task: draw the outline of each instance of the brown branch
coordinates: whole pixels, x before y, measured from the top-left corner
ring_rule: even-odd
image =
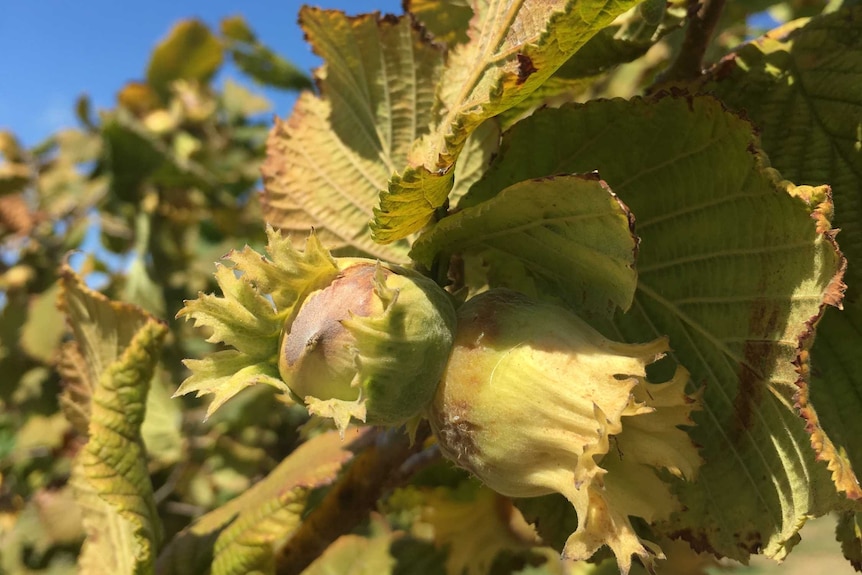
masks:
[[[377,500],[388,490],[407,481],[412,474],[401,472],[402,465],[410,458],[422,450],[422,445],[430,432],[426,423],[418,430],[415,443],[411,446],[407,437],[401,430],[376,431],[373,443],[360,452],[354,459],[343,477],[326,495],[320,503],[303,521],[301,526],[279,552],[276,558],[276,574],[281,575],[298,575],[319,556],[337,538],[350,532],[363,521],[376,506]]]
[[[694,80],[701,76],[703,68],[703,59],[725,4],[725,0],[705,0],[701,3],[697,0],[690,0],[688,12],[688,22],[685,35],[677,58],[663,76],[662,82],[672,82]]]

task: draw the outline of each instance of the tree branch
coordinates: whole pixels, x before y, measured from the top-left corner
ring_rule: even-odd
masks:
[[[662,82],[671,82],[697,79],[702,73],[704,55],[706,51],[725,4],[725,0],[705,0],[701,3],[697,0],[690,0],[688,12],[688,22],[685,35],[679,54],[674,62],[664,75]]]
[[[318,506],[305,518],[299,528],[279,552],[276,558],[276,574],[281,575],[298,575],[319,556],[337,538],[350,532],[369,515],[384,492],[406,482],[412,474],[401,471],[403,464],[414,455],[422,451],[422,445],[431,432],[426,424],[419,427],[413,446],[401,430],[377,431],[373,443],[364,449],[356,456],[343,477],[325,496]]]

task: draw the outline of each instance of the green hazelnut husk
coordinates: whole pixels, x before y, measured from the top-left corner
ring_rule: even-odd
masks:
[[[308,295],[284,327],[279,349],[278,364],[279,373],[292,392],[306,404],[311,412],[333,418],[342,430],[351,419],[374,425],[398,426],[421,414],[433,398],[447,361],[454,337],[455,311],[447,293],[430,280],[415,272],[399,266],[357,258],[335,259],[340,271],[330,284]]]
[[[517,292],[495,289],[470,299],[458,311],[458,329],[449,364],[429,410],[429,420],[443,454],[498,492],[513,497],[531,497],[560,492],[574,505],[580,523],[565,545],[563,557],[575,560],[587,559],[603,544],[615,552],[621,572],[627,573],[634,554],[649,566],[662,553],[655,544],[640,539],[634,532],[628,516],[639,516],[649,521],[665,518],[680,505],[658,470],[663,469],[678,477],[692,479],[701,461],[695,447],[681,426],[693,425],[690,416],[698,401],[684,393],[689,374],[680,366],[671,380],[660,385],[646,382],[645,367],[669,350],[666,338],[639,345],[610,341],[568,310],[532,300]],[[649,501],[641,495],[649,490]]]

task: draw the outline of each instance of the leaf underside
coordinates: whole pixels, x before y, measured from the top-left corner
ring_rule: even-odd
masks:
[[[155,506],[141,433],[149,387],[167,329],[165,325],[134,306],[111,301],[101,294],[90,290],[67,265],[61,269],[61,306],[66,314],[74,336],[73,342],[63,348],[64,377],[84,392],[66,396],[66,411],[76,414],[73,421],[87,426],[88,441],[73,463],[71,482],[82,510],[87,537],[77,565],[82,573],[146,573],[151,571],[160,537],[161,525]]]
[[[379,19],[376,14],[348,17],[339,12],[306,7],[300,11],[300,21],[312,47],[326,62],[316,73],[322,96],[306,92],[301,95],[290,118],[286,122],[277,121],[268,141],[268,158],[263,167],[265,185],[264,216],[269,223],[286,231],[306,235],[313,226],[323,242],[332,250],[350,249],[394,262],[406,262],[407,242],[400,242],[382,247],[371,239],[368,223],[372,216],[371,207],[393,170],[404,163],[414,140],[426,133],[432,118],[434,81],[442,64],[444,54],[415,28],[408,17]]]

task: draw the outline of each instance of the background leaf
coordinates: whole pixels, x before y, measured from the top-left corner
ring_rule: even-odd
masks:
[[[221,66],[223,57],[221,44],[205,24],[197,20],[183,20],[178,23],[155,49],[149,62],[146,75],[148,84],[154,88],[160,96],[166,99],[171,82],[180,79],[188,79],[207,82]]]
[[[221,30],[227,42],[227,48],[238,67],[244,72],[262,84],[290,90],[300,90],[313,88],[310,79],[291,63],[262,44],[240,15],[222,19]]]
[[[862,498],[859,480],[862,469],[862,427],[856,414],[862,412],[862,356],[859,352],[859,335],[862,330],[862,303],[859,288],[862,281],[862,99],[862,7],[856,6],[807,21],[797,21],[742,47],[737,53],[711,71],[708,86],[732,106],[745,112],[761,130],[762,144],[774,166],[793,181],[810,184],[829,182],[835,203],[835,227],[840,228],[839,241],[849,263],[845,279],[849,285],[843,312],[829,308],[819,326],[811,354],[811,385],[801,397],[802,408],[812,431],[812,444],[820,457],[829,462],[837,486],[852,499]]]
[[[634,268],[637,240],[634,231],[634,217],[628,209],[596,175],[554,176],[513,184],[489,200],[444,218],[415,242],[410,256],[429,267],[441,252],[445,262],[452,253],[489,253],[492,274],[499,268],[523,267],[539,287],[537,291],[546,297],[558,298],[575,309],[599,315],[612,315],[617,308],[629,309],[638,279]]]
[[[837,538],[841,545],[843,554],[851,563],[856,571],[862,570],[862,513],[856,512],[846,512],[841,514],[837,527]]]
[[[284,542],[301,521],[308,496],[312,489],[332,483],[340,470],[352,457],[348,444],[361,433],[354,429],[349,431],[345,441],[334,431],[320,435],[301,445],[265,478],[238,497],[202,517],[172,540],[159,557],[156,573],[163,575],[205,572],[210,566],[212,575],[236,574],[243,575],[257,569],[267,572],[272,570],[274,564],[275,542]]]
[[[469,481],[461,484],[457,489],[440,488],[420,490],[416,493],[421,503],[421,521],[432,526],[435,545],[448,550],[446,570],[449,575],[483,575],[490,572],[496,558],[505,551],[523,551],[537,545],[539,540],[534,530],[529,526],[510,500],[475,481]]]
[[[328,575],[334,573],[349,575],[391,575],[396,565],[396,561],[389,551],[394,540],[397,540],[400,534],[389,531],[385,524],[378,519],[379,524],[374,526],[377,532],[368,537],[364,537],[357,535],[344,535],[331,544],[322,555],[303,571],[301,575]]]
[[[597,170],[637,217],[637,230],[641,240],[638,261],[638,286],[633,307],[602,329],[612,338],[633,342],[669,335],[674,359],[690,370],[693,386],[704,388],[703,411],[695,413],[696,426],[689,431],[705,462],[696,482],[677,486],[684,510],[661,529],[689,541],[696,548],[743,560],[754,551],[781,558],[793,544],[796,532],[807,516],[822,514],[837,503],[825,466],[816,462],[802,420],[792,407],[798,377],[793,364],[799,352],[799,339],[819,316],[824,301],[840,301],[840,260],[821,212],[829,210],[825,189],[796,187],[780,180],[757,149],[751,125],[728,112],[710,98],[659,96],[652,100],[612,100],[540,111],[508,132],[493,166],[464,200],[465,205],[475,205],[513,183],[551,173]]]

